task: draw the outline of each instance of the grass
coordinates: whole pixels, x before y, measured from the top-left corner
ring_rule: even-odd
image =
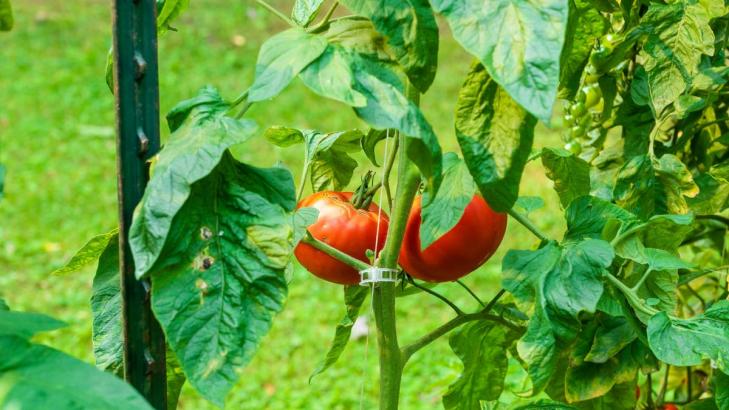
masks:
[[[117,225],[113,97],[105,85],[103,71],[112,28],[108,2],[51,0],[15,2],[16,29],[0,35],[0,162],[7,166],[6,196],[0,203],[0,293],[14,309],[43,312],[67,321],[69,327],[42,337],[42,341],[92,363],[90,334],[91,320],[89,305],[92,270],[59,278],[48,273],[63,264],[87,238]],[[351,342],[339,363],[309,384],[308,377],[326,351],[335,326],[343,313],[340,287],[319,281],[297,268],[285,311],[279,315],[256,358],[240,374],[239,382],[228,397],[229,409],[335,409],[374,408],[377,392],[375,339]],[[232,98],[251,84],[258,47],[266,37],[284,28],[284,24],[249,0],[237,2],[213,0],[192,3],[190,11],[174,25],[179,29],[160,39],[160,104],[163,114],[179,100],[191,97],[204,84],[216,85],[227,98]],[[274,101],[254,106],[249,114],[263,126],[282,125],[330,130],[364,127],[349,108],[317,97],[296,82]],[[401,402],[404,409],[441,408],[440,397],[458,374],[461,366],[444,338],[418,354],[405,370]],[[433,87],[422,99],[422,106],[447,151],[457,149],[451,125],[457,93],[471,60],[449,37],[441,46],[439,55],[440,69]],[[440,302],[421,294],[399,299],[398,308],[401,342],[410,341],[451,317],[451,310]],[[499,290],[500,261],[507,249],[534,247],[536,238],[512,220],[504,243],[495,257],[465,281],[486,300]],[[558,203],[538,163],[530,163],[523,179],[522,194],[543,196],[548,206],[531,214],[537,225],[554,236],[563,225]],[[296,172],[300,169],[300,150],[272,148],[259,138],[235,150],[239,159],[259,165],[271,165],[280,160]],[[444,284],[437,288],[467,311],[478,307],[458,285]],[[181,409],[202,409],[211,407],[187,386],[182,395]],[[538,127],[537,146],[557,144],[557,132]],[[282,11],[290,6],[279,0],[275,3]]]

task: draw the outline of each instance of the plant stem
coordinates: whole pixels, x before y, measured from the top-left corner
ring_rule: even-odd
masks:
[[[463,315],[464,313],[460,308],[444,296],[437,292],[433,291],[433,290],[418,284],[415,281],[412,277],[408,276],[408,280],[412,285],[421,290],[439,299],[448,305],[454,310],[457,315]]]
[[[486,305],[469,287],[464,283],[460,280],[456,280],[456,284],[457,283],[469,293],[482,307],[486,307]]]
[[[309,233],[307,233],[302,240],[302,242],[307,244],[348,265],[359,271],[370,268],[370,265],[355,258],[337,249],[326,243],[315,238]]]
[[[296,199],[297,203],[302,199],[303,193],[305,189],[306,181],[306,180],[308,176],[309,167],[309,163],[306,159],[304,162],[301,179],[297,190],[297,194]]]
[[[530,231],[542,241],[549,241],[549,238],[543,233],[525,216],[516,211],[512,208],[506,212],[511,216]]]
[[[652,269],[648,268],[641,278],[639,280],[631,289],[632,292],[637,292],[640,287],[645,281],[652,271]]]
[[[337,0],[330,8],[320,22],[315,26],[310,29],[311,32],[317,32],[328,24],[334,12],[337,8],[339,4]]]
[[[659,311],[650,307],[645,305],[635,293],[635,292],[617,278],[608,272],[606,275],[607,279],[625,295],[631,305],[636,309],[650,316],[658,313]]]
[[[394,145],[392,151],[390,152],[385,165],[383,178],[384,180],[384,190],[388,207],[388,212],[392,212],[393,203],[392,198],[391,190],[389,180],[392,168],[396,158],[399,146],[399,139],[396,134],[394,138]]]
[[[274,7],[263,0],[256,0],[257,3],[284,21],[288,24],[293,27],[297,27],[297,25],[288,17]]]
[[[519,332],[524,329],[506,320],[500,316],[489,314],[489,310],[484,309],[476,313],[460,315],[454,318],[412,343],[402,348],[402,355],[403,365],[415,353],[452,330],[468,322],[479,320],[488,320],[493,321]]]

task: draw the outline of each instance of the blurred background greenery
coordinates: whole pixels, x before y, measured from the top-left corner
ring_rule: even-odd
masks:
[[[7,165],[6,195],[0,203],[0,294],[13,309],[43,312],[67,321],[69,327],[46,335],[41,341],[92,363],[89,299],[93,269],[67,276],[53,276],[49,273],[63,264],[91,236],[114,228],[117,218],[113,97],[104,82],[104,67],[111,36],[110,3],[91,0],[14,1],[16,25],[12,32],[0,34],[0,163]],[[341,288],[318,280],[299,268],[294,275],[286,308],[275,321],[257,356],[241,373],[240,380],[227,399],[229,409],[335,409],[374,408],[377,391],[376,341],[373,336],[350,343],[340,362],[308,384],[308,376],[326,352],[335,326],[343,314]],[[180,100],[191,97],[205,84],[215,85],[227,99],[235,97],[252,82],[258,47],[269,36],[286,26],[251,0],[238,1],[208,0],[204,2],[193,1],[187,13],[173,25],[179,30],[159,39],[161,113]],[[329,131],[365,127],[348,107],[317,97],[296,82],[275,100],[254,106],[249,113],[264,128],[275,124]],[[457,92],[472,59],[447,35],[446,25],[440,24],[445,36],[439,51],[439,69],[434,85],[422,99],[422,108],[438,134],[444,150],[457,150],[452,124]],[[441,408],[440,396],[460,372],[460,364],[444,338],[420,353],[406,366],[401,399],[403,409]],[[400,341],[408,342],[450,318],[451,309],[431,297],[420,294],[398,300]],[[501,249],[484,267],[464,280],[485,300],[493,296],[499,289],[501,259],[507,249],[535,247],[535,238],[512,220]],[[538,226],[556,236],[564,224],[557,199],[538,161],[528,164],[520,194],[543,196],[547,206],[530,214]],[[281,150],[258,138],[234,150],[239,159],[259,165],[271,165],[280,161],[297,174],[303,153],[296,148]],[[459,286],[445,283],[437,288],[465,309],[474,310],[478,307]],[[559,130],[538,126],[535,147],[559,145]],[[188,386],[181,397],[181,409],[211,408]],[[513,365],[509,382],[515,391],[522,389],[523,374]],[[271,2],[287,13],[292,1],[279,0]],[[163,136],[169,131],[162,123]]]

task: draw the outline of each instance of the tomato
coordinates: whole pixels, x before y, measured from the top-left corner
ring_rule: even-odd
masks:
[[[448,232],[425,249],[421,251],[420,240],[421,210],[421,196],[415,199],[407,223],[399,259],[400,264],[405,271],[415,278],[432,282],[453,281],[471,272],[486,262],[499,246],[504,236],[507,222],[507,215],[492,210],[481,196],[475,195],[465,209],[460,221]]]
[[[667,403],[663,405],[663,410],[679,410],[679,409],[675,404],[671,403]]]
[[[582,152],[582,148],[578,141],[570,141],[565,144],[564,149],[572,153],[573,154],[578,155]]]
[[[592,85],[583,87],[579,93],[582,94],[584,93],[586,97],[585,98],[584,104],[586,108],[591,108],[597,105],[602,97],[602,92],[598,84],[594,84]]]
[[[324,242],[341,251],[364,262],[369,263],[366,253],[368,249],[374,250],[376,241],[378,252],[384,247],[389,221],[388,216],[382,211],[379,220],[378,216],[379,208],[374,204],[370,204],[368,209],[356,209],[350,202],[353,192],[342,192],[324,191],[310,195],[298,204],[298,208],[307,207],[314,207],[319,211],[318,220],[307,229],[314,238]],[[345,264],[305,243],[300,243],[296,248],[294,253],[298,261],[310,272],[321,279],[340,284],[357,284],[360,280],[359,273],[353,268]],[[378,235],[378,220],[380,223]]]

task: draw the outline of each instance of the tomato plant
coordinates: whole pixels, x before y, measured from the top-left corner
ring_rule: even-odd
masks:
[[[385,0],[295,1],[290,16],[258,0],[289,27],[262,43],[251,86],[229,99],[209,85],[166,115],[171,134],[160,155],[128,236],[138,278],[152,278],[152,308],[165,333],[178,388],[186,379],[205,399],[222,406],[240,367],[249,363],[285,302],[294,254],[313,274],[343,286],[346,313],[319,373],[334,365],[348,342],[353,322],[370,294],[378,340],[380,409],[398,409],[401,382],[410,380],[405,364],[444,335],[464,369],[442,394],[446,409],[512,408],[597,409],[667,408],[675,403],[729,409],[729,292],[727,284],[727,231],[729,227],[729,69],[726,58],[729,11],[723,1],[503,0]],[[368,130],[303,130],[270,120],[261,128],[247,115],[250,106],[286,97],[285,88],[297,78],[313,93],[351,108]],[[93,239],[79,254],[84,261],[100,256],[93,303],[95,352],[104,368],[120,369],[118,310],[108,300],[119,295],[113,285],[118,275],[105,260],[115,256],[117,231]],[[454,132],[437,136],[420,101],[436,77],[438,48],[444,25],[473,58],[458,95],[451,96],[455,111]],[[507,251],[501,261],[501,288],[467,290],[482,307],[466,313],[435,288],[424,286],[400,272],[428,281],[450,281],[473,271],[495,252],[504,235],[506,216],[534,235],[534,241]],[[456,316],[430,332],[401,345],[396,304],[405,287],[420,297],[437,297],[454,309]],[[540,202],[519,195],[523,172],[529,162],[551,180],[561,208],[546,210],[564,216],[565,230],[557,237],[528,215]],[[284,166],[259,167],[239,161],[229,148],[261,137],[277,147],[303,146],[304,164],[298,179]],[[356,211],[345,191],[362,165],[378,171],[366,193],[383,192],[381,233],[377,235],[378,207],[369,204]],[[543,140],[538,122],[551,126],[555,106],[563,105],[563,149]],[[399,272],[399,281],[358,287],[355,272],[378,267]],[[167,0],[161,31],[181,12]],[[504,380],[519,373],[519,389]],[[460,152],[442,152],[441,146],[457,146]],[[308,189],[314,193],[296,206]],[[496,295],[483,303],[480,294]]]
[[[463,215],[454,227],[431,244],[425,248],[421,247],[420,230],[422,215],[422,197],[416,197],[408,219],[399,258],[399,262],[405,271],[414,277],[422,280],[436,282],[453,281],[477,269],[495,252],[502,240],[506,229],[506,215],[494,212],[480,195],[475,195],[463,210]]]

